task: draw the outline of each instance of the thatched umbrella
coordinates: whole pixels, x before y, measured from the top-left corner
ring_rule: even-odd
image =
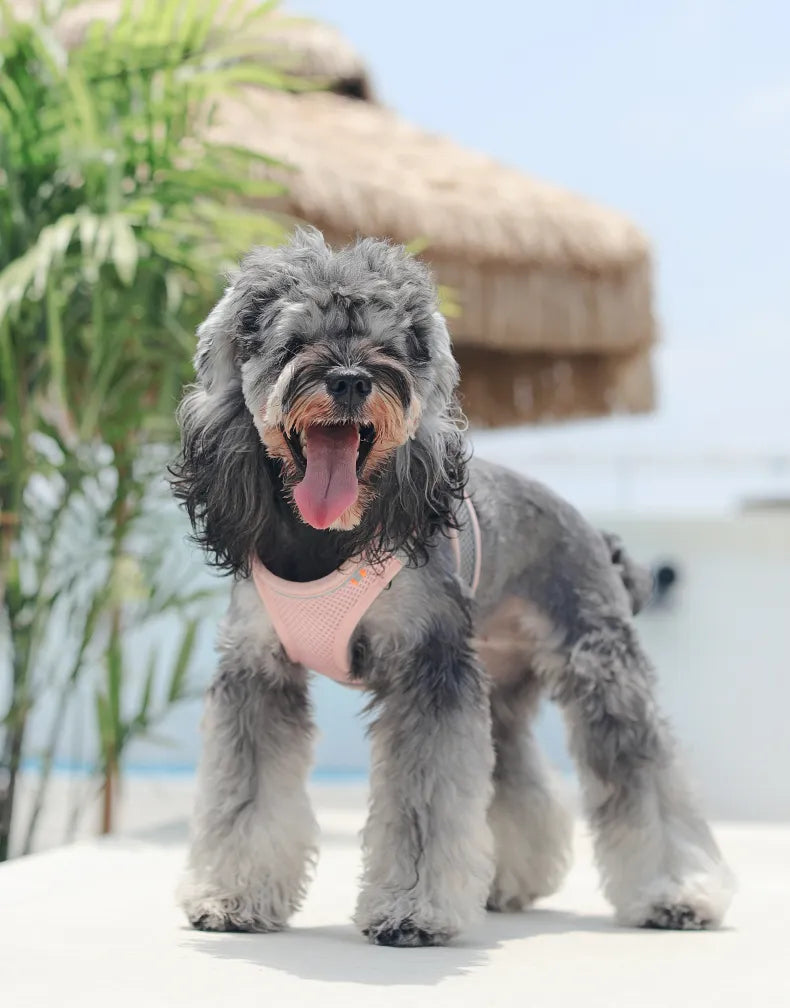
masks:
[[[462,312],[450,324],[461,367],[464,406],[472,422],[493,425],[651,409],[653,396],[649,351],[654,338],[648,242],[625,218],[420,130],[380,105],[327,93],[288,94],[250,90],[245,99],[223,107],[221,135],[284,160],[293,168],[282,176],[288,189],[281,208],[320,227],[332,241],[343,241],[357,234],[385,235],[404,242],[419,240],[440,282],[452,288]]]
[[[222,103],[216,134],[287,162],[289,170],[278,173],[288,188],[279,208],[322,229],[330,241],[341,242],[360,234],[386,236],[402,242],[419,242],[440,283],[449,287],[461,310],[450,326],[461,367],[464,407],[472,422],[489,425],[650,410],[654,400],[649,351],[656,335],[651,307],[651,257],[645,237],[624,217],[417,128],[374,101],[366,65],[345,39],[326,25],[275,17],[260,44],[262,57],[329,89],[323,92],[289,93],[250,88],[242,99]],[[70,44],[84,31],[86,6],[81,4],[59,30]],[[120,8],[118,0],[100,0],[86,9],[105,20]]]

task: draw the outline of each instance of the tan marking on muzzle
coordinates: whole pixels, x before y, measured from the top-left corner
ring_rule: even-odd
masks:
[[[392,452],[414,436],[420,413],[420,403],[413,395],[409,414],[404,413],[400,401],[391,396],[373,392],[367,410],[370,414],[372,423],[376,432],[376,438],[365,462],[362,476],[367,477],[378,471]]]
[[[340,422],[337,417],[334,402],[325,390],[321,390],[302,397],[294,402],[283,420],[283,425],[289,433],[293,431],[301,432],[311,425],[317,425],[336,424]]]

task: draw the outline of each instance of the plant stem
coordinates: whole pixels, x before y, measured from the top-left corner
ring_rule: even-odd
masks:
[[[121,705],[123,678],[122,609],[119,567],[130,525],[136,514],[137,505],[132,498],[134,487],[131,461],[132,455],[128,445],[118,442],[113,447],[117,479],[116,492],[111,511],[112,528],[111,577],[112,592],[109,613],[109,632],[105,658],[108,720],[103,741],[103,791],[101,832],[105,834],[112,832],[114,815],[113,797],[117,780],[124,732]]]
[[[115,795],[118,776],[117,765],[111,761],[106,761],[103,772],[102,795],[102,809],[100,831],[103,836],[111,833],[114,825]]]
[[[6,775],[5,783],[0,787],[0,862],[7,860],[10,853],[10,837],[16,786],[20,769],[29,704],[25,671],[27,663],[28,636],[23,627],[14,631],[14,615],[13,607],[9,606],[12,623],[13,654],[12,659],[12,695],[10,708],[6,720],[6,733],[4,742],[3,763]]]
[[[62,682],[55,706],[55,710],[46,747],[43,754],[37,790],[27,825],[22,850],[23,855],[31,852],[38,822],[45,802],[55,755],[65,723],[69,699],[78,682],[84,656],[94,634],[98,617],[103,605],[103,595],[98,591],[92,601],[85,618],[80,643],[73,663],[68,675]]]
[[[0,863],[9,857],[11,827],[18,774],[20,769],[29,704],[27,674],[31,641],[30,627],[24,625],[22,617],[25,603],[22,587],[17,546],[24,489],[27,482],[29,468],[26,450],[25,432],[28,428],[27,418],[23,413],[20,376],[18,372],[12,335],[7,320],[0,321],[0,384],[7,407],[6,419],[11,427],[9,471],[11,475],[9,499],[5,499],[5,488],[0,504],[0,526],[3,531],[0,550],[0,602],[5,608],[11,639],[11,693],[10,704],[5,720],[5,733],[1,766],[5,772],[5,780],[0,782]]]

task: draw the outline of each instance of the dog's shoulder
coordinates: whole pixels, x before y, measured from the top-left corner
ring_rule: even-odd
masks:
[[[600,545],[600,534],[574,506],[540,481],[504,466],[474,457],[470,463],[468,490],[482,523],[501,529],[502,534],[524,533],[533,539],[538,538],[573,540],[578,546],[587,541],[597,549]]]
[[[483,570],[488,569],[488,585],[495,594],[516,580],[529,586],[529,594],[556,593],[566,584],[569,594],[585,593],[598,599],[607,599],[618,609],[628,600],[626,609],[637,612],[643,603],[646,589],[644,572],[629,557],[619,539],[597,529],[571,504],[539,481],[500,465],[475,458],[470,465],[468,491],[476,509],[483,543]]]

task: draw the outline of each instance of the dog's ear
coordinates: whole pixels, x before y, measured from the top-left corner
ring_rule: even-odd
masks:
[[[429,545],[440,531],[456,525],[456,510],[464,495],[467,478],[468,451],[462,432],[466,424],[456,396],[459,374],[445,320],[437,309],[422,318],[417,336],[430,350],[430,378],[419,391],[423,400],[419,422],[413,437],[397,450],[394,467],[383,475],[378,497],[383,503],[381,528],[391,537],[389,547],[404,551],[412,562],[421,563],[427,559]]]
[[[381,551],[383,555],[393,551],[405,553],[409,561],[418,565],[427,561],[431,544],[436,541],[437,534],[457,525],[456,512],[465,492],[468,455],[463,437],[457,426],[445,423],[427,425],[423,419],[416,436],[398,449],[394,465],[382,471],[377,488],[376,503],[368,517],[381,541]]]
[[[194,363],[198,382],[208,394],[213,394],[225,388],[238,373],[236,358],[236,324],[234,306],[234,291],[230,287],[197,330],[198,342]]]
[[[427,331],[422,335],[430,349],[431,368],[430,383],[423,393],[424,399],[420,421],[414,437],[399,452],[395,468],[399,485],[398,502],[407,514],[420,516],[411,541],[415,558],[425,554],[425,546],[439,530],[455,526],[458,503],[463,499],[467,478],[468,450],[462,432],[467,425],[456,395],[459,378],[459,369],[452,352],[451,340],[444,317],[438,310],[434,310],[422,322]]]
[[[279,495],[275,492],[272,468],[238,387],[232,384],[214,394],[209,394],[200,385],[188,393],[179,410],[182,439],[181,452],[170,469],[172,491],[187,511],[194,531],[194,539],[207,551],[211,563],[223,570],[236,574],[247,575],[252,553],[272,520],[272,508],[278,507]]]
[[[248,256],[225,293],[198,329],[198,344],[195,356],[196,384],[186,393],[178,412],[182,436],[180,454],[170,469],[172,491],[188,512],[196,541],[206,550],[212,563],[225,571],[243,575],[248,573],[251,554],[272,518],[271,508],[278,498],[274,488],[275,475],[245,402],[241,382],[240,363],[254,333],[261,331],[263,312],[273,297],[266,280],[271,274],[272,249]]]
[[[431,389],[431,398],[428,403],[428,413],[443,414],[450,408],[457,409],[456,392],[459,380],[459,370],[457,362],[453,356],[450,335],[443,315],[437,310],[430,315],[430,330],[429,341],[433,362]]]

